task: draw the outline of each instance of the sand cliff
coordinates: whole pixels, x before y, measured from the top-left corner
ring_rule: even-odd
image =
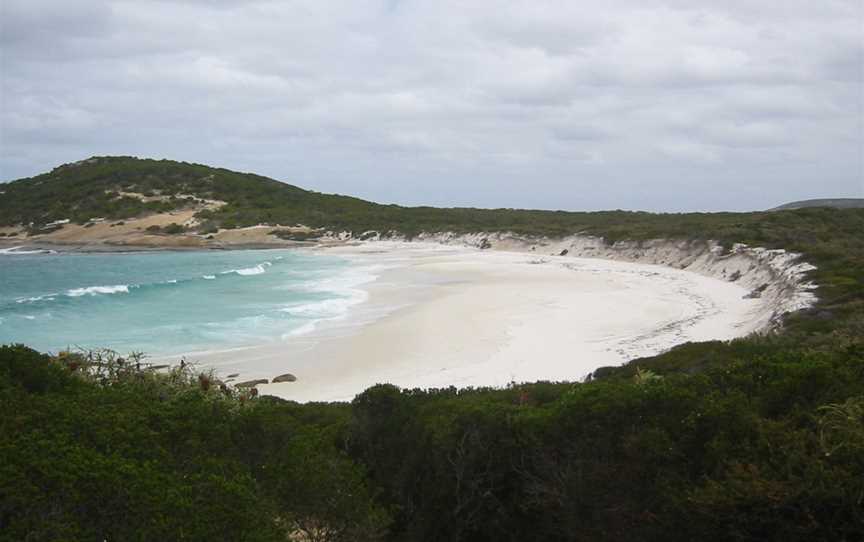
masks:
[[[506,232],[461,234],[443,232],[439,233],[422,233],[411,240],[472,247],[484,250],[496,250],[533,253],[539,256],[564,256],[601,259],[667,266],[738,284],[750,291],[749,295],[760,300],[758,331],[771,331],[779,327],[785,314],[813,306],[817,300],[813,290],[817,287],[808,278],[808,273],[816,267],[801,260],[801,255],[781,249],[768,249],[736,244],[728,250],[715,241],[658,239],[639,241],[618,241],[610,244],[602,237],[578,234],[558,239],[524,236]],[[361,235],[362,239],[377,240],[382,237],[373,232]],[[345,240],[352,238],[350,234],[340,233],[333,238]],[[402,240],[401,236],[389,236]]]

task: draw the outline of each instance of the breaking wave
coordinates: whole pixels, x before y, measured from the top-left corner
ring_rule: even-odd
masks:
[[[122,285],[104,286],[95,286],[71,289],[66,292],[66,295],[70,297],[78,297],[86,295],[112,294],[121,293],[129,293],[130,285],[120,284]],[[136,285],[132,287],[138,287]]]
[[[221,272],[220,274],[235,274],[243,276],[249,276],[262,274],[266,272],[266,268],[272,266],[272,262],[266,261],[253,267],[237,269],[233,269]]]
[[[56,254],[56,251],[48,249],[43,249],[27,250],[22,246],[16,246],[12,247],[0,249],[0,255],[17,255],[40,254]]]
[[[312,281],[301,286],[301,290],[337,296],[309,302],[291,304],[280,310],[293,317],[307,321],[298,327],[283,335],[283,340],[291,337],[308,333],[314,331],[321,322],[339,320],[347,316],[351,308],[366,301],[369,296],[368,292],[358,287],[377,280],[376,267],[372,266],[363,268],[351,268],[334,277],[329,277]]]

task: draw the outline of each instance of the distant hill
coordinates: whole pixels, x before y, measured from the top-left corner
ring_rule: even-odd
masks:
[[[828,198],[826,199],[814,199],[804,200],[787,203],[771,209],[769,211],[790,210],[809,208],[822,207],[843,209],[854,208],[864,208],[864,198]]]
[[[251,225],[263,222],[321,222],[323,217],[337,217],[352,212],[370,213],[377,205],[354,198],[316,193],[262,176],[183,162],[122,157],[94,157],[60,166],[47,173],[0,185],[0,225],[29,224],[43,224],[66,219],[76,223],[84,223],[92,218],[124,219],[151,213],[162,213],[212,201],[227,202],[218,210],[202,209],[202,218],[211,219],[228,228]]]
[[[740,242],[762,246],[794,248],[802,240],[801,231],[813,237],[830,230],[830,223],[849,224],[860,222],[864,212],[848,210],[856,216],[841,217],[822,209],[805,209],[788,213],[654,213],[625,211],[575,212],[535,210],[413,207],[380,204],[344,195],[322,194],[258,175],[191,163],[123,157],[94,157],[55,168],[50,172],[0,185],[0,227],[22,227],[34,233],[45,232],[44,226],[60,221],[89,226],[93,218],[119,221],[167,213],[194,215],[197,225],[184,234],[197,235],[263,224],[287,226],[301,225],[321,230],[352,233],[357,237],[368,231],[395,232],[409,237],[421,232],[487,232],[506,231],[525,235],[557,237],[579,233],[603,236],[609,240],[666,238],[713,239],[727,243]]]

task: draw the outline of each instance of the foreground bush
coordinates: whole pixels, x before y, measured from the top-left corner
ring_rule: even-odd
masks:
[[[349,404],[294,404],[271,398],[241,395],[187,366],[158,371],[141,366],[141,360],[102,353],[48,357],[21,346],[0,346],[0,532],[8,540],[489,540],[785,540],[860,540],[864,531],[864,343],[851,336],[833,348],[807,351],[784,347],[782,339],[749,339],[710,349],[723,360],[692,373],[673,350],[668,367],[660,357],[635,363],[587,383],[538,383],[497,390],[401,390],[388,384],[370,388]]]
[[[327,423],[313,429],[287,403],[257,400],[221,390],[184,366],[165,373],[141,367],[140,361],[102,353],[51,358],[21,346],[0,346],[0,477],[0,536],[9,540],[281,540],[300,531],[298,525],[318,525],[317,540],[360,540],[377,538],[388,518],[372,500],[362,473],[325,435]],[[331,499],[334,488],[351,488],[334,503]],[[339,423],[341,412],[327,413],[333,423]]]

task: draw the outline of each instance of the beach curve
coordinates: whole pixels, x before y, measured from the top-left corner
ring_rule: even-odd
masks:
[[[374,263],[382,267],[376,280],[362,286],[369,294],[368,300],[354,308],[350,320],[366,318],[362,325],[325,324],[313,332],[278,344],[245,349],[239,358],[237,353],[198,353],[197,361],[222,373],[240,373],[242,379],[269,378],[287,371],[297,375],[297,382],[259,385],[259,392],[297,401],[349,400],[373,384],[389,382],[405,388],[500,386],[518,382],[580,380],[601,366],[619,365],[634,358],[656,354],[687,341],[727,340],[758,331],[763,323],[758,299],[748,298],[745,286],[690,272],[656,265],[583,258],[532,255],[522,252],[488,251],[426,243],[375,242],[332,247],[325,250],[367,265]]]

